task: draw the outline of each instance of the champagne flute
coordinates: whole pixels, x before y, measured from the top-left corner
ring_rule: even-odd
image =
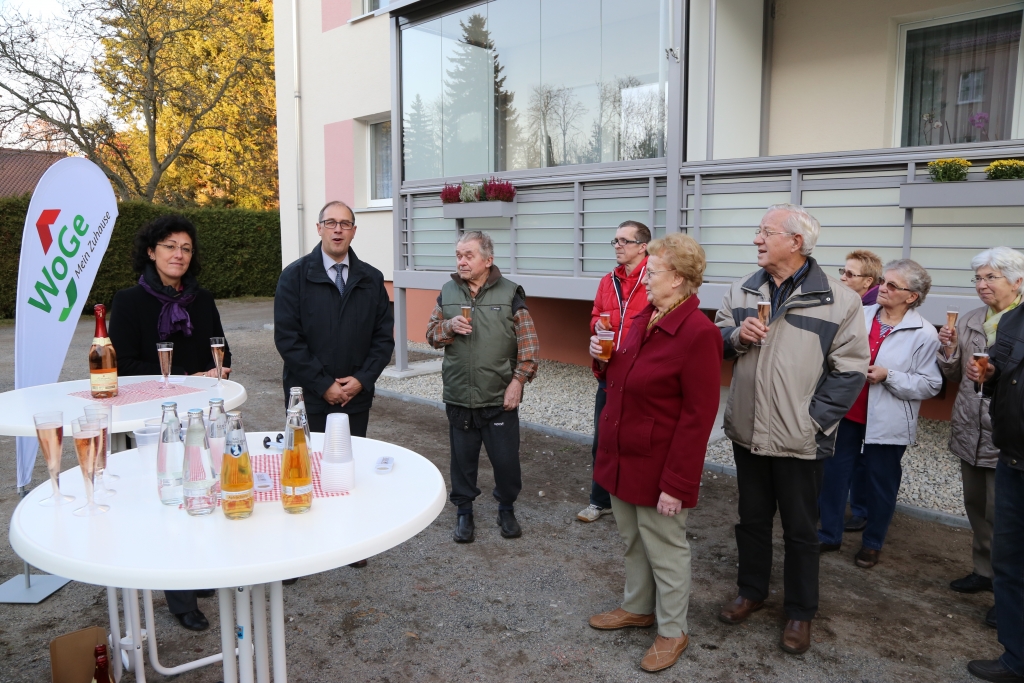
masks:
[[[97,460],[101,444],[101,425],[86,418],[78,418],[72,422],[72,426],[76,452],[82,473],[86,492],[87,501],[86,505],[73,511],[74,515],[83,517],[97,515],[109,511],[109,506],[94,503],[94,484]]]
[[[106,467],[106,460],[109,449],[109,421],[107,415],[94,409],[91,411],[87,406],[85,419],[92,423],[98,424],[100,428],[100,441],[96,456],[94,484],[94,500],[107,500],[115,495],[117,491],[107,488],[104,478],[104,474]]]
[[[958,319],[959,311],[959,306],[953,305],[949,305],[947,308],[947,319],[946,326],[951,330],[955,331],[956,324]],[[953,350],[954,346],[952,343],[946,347],[951,351]]]
[[[985,381],[985,377],[989,363],[989,354],[985,352],[975,352],[973,355],[973,360],[979,371],[979,380],[978,384],[979,388],[977,394],[979,398],[983,397],[983,385]]]
[[[59,487],[59,476],[62,452],[63,422],[63,414],[59,411],[38,413],[33,416],[37,435],[47,466],[53,491],[52,495],[40,501],[41,506],[54,506],[66,504],[76,500],[73,496],[61,494]]]
[[[163,389],[169,389],[169,377],[171,370],[174,344],[171,342],[157,342],[157,349],[161,372],[163,379]]]
[[[101,418],[106,418],[106,426],[103,432],[103,455],[104,459],[102,468],[104,477],[102,481],[104,488],[106,481],[118,481],[121,477],[106,470],[106,464],[109,460],[112,450],[112,406],[97,402],[87,405],[84,410],[86,416],[95,421]]]
[[[222,386],[222,369],[226,342],[224,337],[210,337],[211,350],[217,372],[217,387]]]
[[[757,305],[757,310],[758,318],[762,325],[767,326],[770,320],[771,314],[771,301],[759,301]],[[766,337],[754,343],[755,346],[764,346],[768,345],[767,339]]]

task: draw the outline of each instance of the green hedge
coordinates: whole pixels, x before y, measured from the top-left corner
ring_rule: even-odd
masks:
[[[218,298],[245,296],[273,296],[281,269],[280,220],[278,211],[206,208],[179,210],[196,225],[203,266],[198,282]],[[164,206],[135,201],[119,203],[119,212],[107,251],[86,304],[87,308],[97,303],[109,304],[115,292],[135,284],[138,277],[132,272],[130,255],[134,235],[143,224],[160,215],[178,211]],[[14,317],[21,238],[30,198],[26,196],[0,198],[0,317]]]

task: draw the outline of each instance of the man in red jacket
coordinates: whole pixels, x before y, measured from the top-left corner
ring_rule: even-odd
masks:
[[[629,220],[619,225],[613,242],[617,267],[600,281],[592,312],[590,327],[595,334],[598,329],[613,329],[616,333],[614,345],[617,350],[627,336],[634,317],[648,305],[646,290],[641,281],[646,270],[647,260],[647,245],[651,240],[651,230],[643,223]],[[578,513],[577,518],[583,522],[592,522],[612,512],[609,493],[593,480],[589,505]],[[606,401],[605,382],[600,377],[595,401],[594,434],[592,457],[596,459],[598,439],[598,422]],[[609,314],[608,321],[610,328],[602,324],[601,313]]]

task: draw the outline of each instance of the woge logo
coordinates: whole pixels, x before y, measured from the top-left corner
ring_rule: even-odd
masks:
[[[55,254],[49,265],[42,265],[41,276],[36,282],[34,288],[39,299],[29,296],[27,303],[47,313],[51,313],[52,305],[47,295],[54,298],[55,304],[60,298],[60,286],[66,280],[67,284],[64,290],[68,305],[62,309],[59,316],[59,321],[63,322],[69,317],[77,300],[77,289],[76,278],[80,276],[88,263],[99,239],[109,222],[109,213],[106,213],[99,225],[87,241],[87,249],[79,256],[82,245],[80,238],[85,238],[90,231],[90,227],[82,215],[75,215],[70,229],[66,224],[58,232],[56,241],[59,252]],[[47,209],[42,211],[36,222],[37,229],[43,254],[47,257],[54,242],[52,228],[61,213],[60,209]],[[72,277],[68,277],[71,268],[67,259],[79,258]]]

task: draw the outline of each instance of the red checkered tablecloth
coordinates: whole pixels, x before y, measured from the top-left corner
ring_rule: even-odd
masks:
[[[281,495],[280,470],[282,453],[266,453],[268,454],[250,455],[250,460],[254,472],[266,472],[273,481],[273,489],[269,491],[255,490],[255,499],[256,503],[279,501]],[[310,454],[314,498],[333,497],[348,495],[347,493],[324,492],[321,486],[321,469],[322,453],[315,451]]]
[[[148,380],[149,381],[119,385],[117,397],[102,399],[93,398],[90,391],[83,391],[73,392],[68,395],[86,399],[112,406],[120,406],[155,400],[163,400],[169,398],[203,391],[203,389],[174,383],[170,384],[165,389],[162,381]]]

